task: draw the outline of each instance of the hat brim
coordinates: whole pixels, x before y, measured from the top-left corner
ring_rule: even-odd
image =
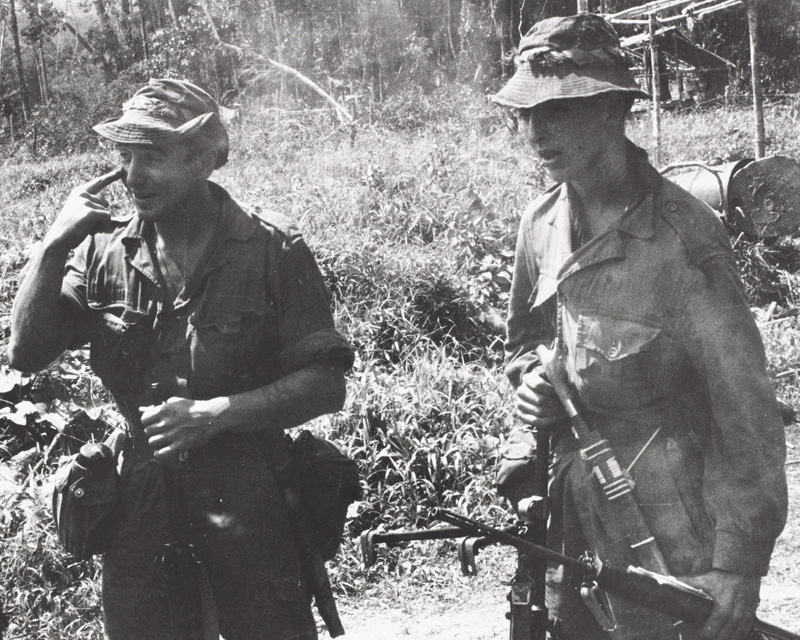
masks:
[[[588,97],[611,92],[624,92],[632,94],[636,98],[648,99],[651,97],[639,87],[626,69],[601,65],[589,65],[565,72],[533,73],[530,64],[522,64],[508,83],[496,94],[491,98],[494,103],[504,106],[521,109],[527,109],[551,100]]]
[[[178,127],[173,127],[160,118],[154,118],[144,111],[132,109],[127,111],[120,117],[107,120],[93,127],[94,131],[99,135],[113,142],[123,144],[139,144],[150,145],[183,139],[189,137],[205,125],[215,114],[207,113],[198,116]]]

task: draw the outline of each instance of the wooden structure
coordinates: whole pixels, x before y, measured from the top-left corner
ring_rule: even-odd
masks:
[[[679,101],[683,98],[682,79],[687,72],[693,72],[702,76],[711,91],[727,81],[728,70],[734,68],[732,63],[698,46],[678,30],[677,23],[683,23],[691,27],[697,21],[716,12],[746,6],[748,11],[750,38],[752,89],[754,112],[754,150],[756,159],[763,158],[765,153],[763,115],[756,7],[757,0],[656,0],[606,16],[613,25],[639,25],[643,32],[633,37],[623,39],[622,45],[640,58],[648,77],[648,85],[652,98],[653,134],[654,138],[653,153],[654,164],[659,165],[660,147],[660,120],[662,75],[659,68],[665,58],[671,59],[676,71]],[[590,11],[589,0],[578,0],[578,11]]]

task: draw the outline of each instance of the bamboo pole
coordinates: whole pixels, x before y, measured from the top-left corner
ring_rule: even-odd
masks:
[[[756,159],[762,159],[765,154],[765,134],[763,110],[763,98],[760,73],[760,60],[758,30],[757,3],[752,0],[748,0],[747,5],[749,30],[750,38],[750,57],[754,120],[754,150]]]
[[[656,12],[678,7],[685,4],[689,4],[692,0],[657,0],[652,2],[620,11],[610,16],[613,18],[625,18],[649,15]]]
[[[653,143],[653,163],[656,167],[660,165],[660,144],[661,140],[660,121],[660,104],[661,100],[660,91],[660,78],[658,60],[658,47],[656,41],[657,19],[655,14],[650,14],[649,20],[650,57],[651,63],[652,113]]]

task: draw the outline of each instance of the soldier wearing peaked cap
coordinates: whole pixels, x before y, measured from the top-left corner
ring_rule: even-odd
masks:
[[[124,106],[122,115],[95,126],[95,132],[115,144],[121,168],[75,188],[49,230],[19,291],[13,310],[9,355],[12,366],[25,371],[40,370],[66,349],[90,344],[92,368],[112,394],[127,422],[128,435],[122,454],[117,524],[107,539],[103,567],[103,608],[106,638],[110,640],[184,640],[224,636],[228,640],[308,640],[318,637],[310,606],[310,580],[304,568],[285,495],[274,469],[285,466],[288,453],[283,431],[341,407],[344,397],[344,371],[352,364],[353,350],[334,327],[325,286],[312,254],[294,224],[276,213],[258,217],[246,212],[209,176],[228,160],[228,138],[212,96],[185,80],[155,79],[139,90]],[[113,216],[101,189],[121,178],[136,214],[121,220]],[[152,398],[152,385],[158,385],[164,398]]]
[[[521,40],[516,74],[493,98],[496,103],[516,110],[533,153],[556,185],[532,202],[521,218],[507,322],[506,373],[516,392],[518,415],[527,427],[551,430],[554,447],[548,544],[574,557],[589,549],[617,566],[638,565],[634,551],[623,542],[625,523],[611,522],[609,510],[579,453],[580,446],[563,420],[563,411],[536,355],[536,346],[558,344],[583,417],[611,443],[618,459],[633,481],[636,500],[671,574],[705,590],[716,603],[706,627],[698,632],[617,598],[611,601],[618,628],[608,633],[602,630],[579,595],[580,577],[553,565],[548,572],[548,606],[560,623],[562,640],[688,639],[743,640],[758,606],[761,577],[767,572],[773,547],[786,518],[785,442],[781,416],[768,375],[763,344],[743,292],[728,238],[711,210],[663,177],[649,164],[646,153],[625,138],[625,119],[634,100],[646,96],[634,81],[615,31],[600,15],[584,14],[539,21]]]

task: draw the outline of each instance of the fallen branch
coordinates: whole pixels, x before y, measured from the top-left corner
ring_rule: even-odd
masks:
[[[352,115],[339,103],[313,81],[298,71],[288,66],[257,53],[248,50],[249,54],[265,62],[274,68],[293,77],[298,81],[311,89],[323,98],[335,109],[341,120],[345,121],[352,126],[354,122]],[[216,28],[209,8],[206,0],[200,0],[200,4],[207,18],[213,36],[220,46],[233,53],[238,57],[243,57],[245,52],[241,47],[226,42],[221,39]]]
[[[63,26],[67,28],[76,38],[78,43],[82,46],[92,55],[96,54],[89,44],[77,30],[75,27],[66,20],[63,20]]]

